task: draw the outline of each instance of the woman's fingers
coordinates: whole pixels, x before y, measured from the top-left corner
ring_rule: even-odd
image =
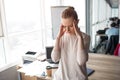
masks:
[[[78,33],[78,27],[76,25],[75,19],[73,22],[73,26],[75,31],[76,36]]]
[[[61,23],[58,35],[58,37],[60,37],[64,34],[65,30],[64,31],[64,27]]]
[[[75,20],[73,22],[73,27],[76,34],[76,31]]]
[[[60,28],[60,32],[63,28],[63,25],[61,23]]]
[[[75,33],[77,36],[80,35],[81,35],[81,33],[80,29],[77,25],[77,23],[74,19],[73,25]]]
[[[61,31],[62,33],[65,32],[64,27],[61,23]]]

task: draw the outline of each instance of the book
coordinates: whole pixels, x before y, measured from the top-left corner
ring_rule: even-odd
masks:
[[[93,73],[94,73],[95,70],[91,69],[92,68],[87,68],[87,75],[89,76]]]

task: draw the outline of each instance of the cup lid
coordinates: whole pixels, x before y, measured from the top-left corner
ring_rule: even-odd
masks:
[[[46,69],[52,69],[52,67],[50,66],[46,66]]]

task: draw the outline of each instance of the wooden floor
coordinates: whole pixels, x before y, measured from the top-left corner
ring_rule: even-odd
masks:
[[[87,63],[87,67],[88,67],[95,70],[95,71],[90,77],[89,75],[89,80],[120,80],[120,57],[119,57],[108,55],[101,54],[89,53],[89,61]]]

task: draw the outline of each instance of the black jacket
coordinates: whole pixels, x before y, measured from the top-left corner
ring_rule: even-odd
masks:
[[[113,55],[114,51],[116,47],[119,42],[119,35],[112,35],[109,39],[106,46],[106,50],[105,54],[109,53],[109,54]]]

